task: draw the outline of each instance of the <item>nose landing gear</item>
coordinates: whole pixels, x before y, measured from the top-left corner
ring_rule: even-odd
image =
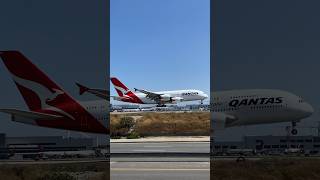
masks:
[[[297,135],[298,131],[296,128],[297,124],[295,121],[292,121],[292,127],[291,134],[293,135]]]

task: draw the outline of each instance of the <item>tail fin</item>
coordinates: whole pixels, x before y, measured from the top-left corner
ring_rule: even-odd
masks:
[[[111,77],[111,81],[113,84],[119,96],[122,97],[125,95],[126,95],[130,92],[131,92],[128,88],[115,77]]]
[[[74,102],[74,100],[66,93],[54,82],[44,73],[27,59],[24,55],[17,51],[0,51],[0,55],[5,65],[11,74],[16,85],[24,99],[30,110],[34,111],[43,109],[48,108],[52,108],[56,107],[63,102]]]

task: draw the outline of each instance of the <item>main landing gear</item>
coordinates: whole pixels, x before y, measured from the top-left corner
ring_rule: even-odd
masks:
[[[298,130],[296,129],[297,123],[298,122],[292,121],[292,125],[291,134],[293,135],[297,135],[298,134]]]
[[[159,104],[155,107],[166,107],[166,105],[164,104]]]

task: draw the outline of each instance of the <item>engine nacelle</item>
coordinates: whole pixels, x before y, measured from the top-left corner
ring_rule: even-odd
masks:
[[[161,101],[166,102],[170,102],[172,97],[170,95],[166,94],[162,95],[161,96]]]
[[[179,97],[173,97],[172,99],[171,97],[171,102],[175,103],[180,102],[184,101],[183,100],[183,98]]]
[[[224,113],[215,112],[211,113],[211,121],[213,130],[222,130],[228,127],[231,127],[233,122],[234,123],[237,119],[237,118],[231,115],[226,114]]]

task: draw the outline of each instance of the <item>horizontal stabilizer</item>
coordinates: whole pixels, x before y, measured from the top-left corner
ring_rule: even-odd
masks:
[[[85,92],[89,90],[90,89],[78,83],[75,84],[79,87],[79,94],[81,95]]]
[[[96,96],[103,99],[108,100],[110,99],[110,95],[109,97],[110,92],[106,90],[102,89],[95,89],[89,88],[78,83],[75,84],[79,87],[79,94],[81,95],[86,92],[87,92]]]
[[[40,119],[53,120],[61,118],[63,118],[63,116],[49,114],[36,112],[29,111],[25,111],[16,109],[0,109],[0,113],[1,112],[9,114],[16,116],[17,116],[30,119]]]

